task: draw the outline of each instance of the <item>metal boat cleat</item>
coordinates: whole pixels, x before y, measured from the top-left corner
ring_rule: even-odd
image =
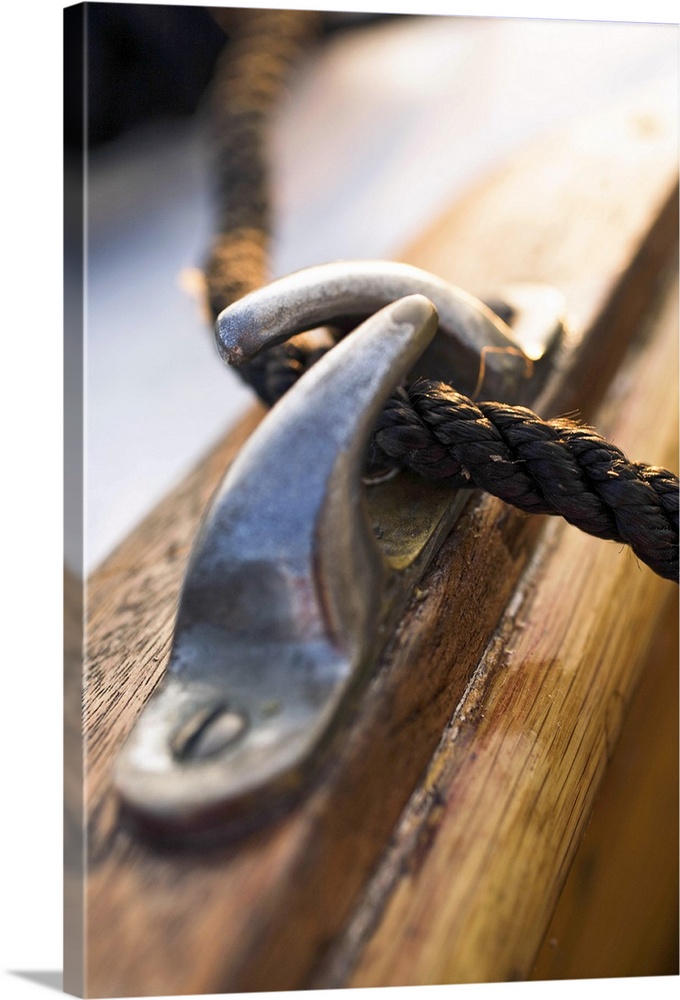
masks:
[[[243,297],[220,314],[216,324],[216,341],[221,357],[230,364],[241,365],[266,348],[323,324],[350,327],[391,302],[410,294],[426,295],[438,312],[438,334],[420,357],[411,374],[445,381],[455,377],[456,389],[467,394],[480,393],[484,398],[520,402],[535,398],[536,386],[532,367],[556,341],[563,320],[564,300],[560,292],[546,285],[514,285],[500,291],[494,309],[463,290],[423,270],[406,264],[384,261],[342,261],[308,268],[277,280]],[[506,317],[493,310],[501,307]],[[479,358],[486,358],[482,369]]]
[[[286,806],[306,785],[331,741],[346,707],[368,677],[426,567],[466,503],[468,495],[403,473],[369,486],[362,484],[362,466],[376,419],[390,394],[439,338],[439,364],[449,355],[468,364],[470,380],[478,378],[470,364],[492,340],[487,367],[512,402],[525,401],[543,380],[541,365],[560,334],[559,309],[547,310],[545,293],[540,293],[543,313],[538,327],[531,323],[530,308],[506,301],[508,317],[520,316],[531,351],[529,362],[511,328],[471,297],[426,275],[428,295],[410,293],[404,275],[417,270],[394,264],[394,284],[371,291],[366,264],[349,271],[360,279],[356,306],[336,264],[328,304],[316,284],[294,276],[244,298],[221,315],[216,330],[222,353],[229,358],[249,356],[268,344],[350,312],[382,307],[329,351],[267,415],[231,466],[205,514],[186,571],[166,676],[145,706],[118,759],[114,778],[126,811],[143,829],[169,840],[210,838],[245,829]],[[391,288],[399,300],[385,305]],[[510,366],[495,361],[511,357]]]

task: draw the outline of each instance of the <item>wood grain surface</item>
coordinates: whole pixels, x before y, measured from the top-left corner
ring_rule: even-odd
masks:
[[[598,794],[594,808],[530,977],[537,980],[634,976],[678,976],[678,824],[679,758],[678,733],[678,605],[673,594],[657,623],[630,709],[623,725],[620,741]]]
[[[122,825],[110,778],[114,756],[164,670],[181,579],[198,518],[232,456],[262,415],[255,410],[123,544],[88,581],[84,704],[87,837],[84,979],[87,995],[106,997],[298,988],[310,984],[342,937],[375,868],[390,863],[385,849],[461,698],[471,712],[441,777],[455,782],[455,794],[438,813],[444,825],[453,817],[480,837],[478,852],[464,859],[459,882],[472,919],[452,949],[448,932],[436,930],[409,966],[385,959],[384,943],[409,895],[420,914],[413,885],[403,880],[379,902],[386,915],[364,954],[344,952],[358,982],[456,981],[524,974],[534,958],[605,765],[608,738],[614,738],[643,654],[628,652],[643,644],[669,587],[612,543],[594,542],[563,526],[550,524],[540,558],[534,552],[547,523],[509,510],[492,498],[475,496],[433,565],[315,787],[293,812],[254,835],[207,852],[160,850]],[[403,257],[479,293],[511,280],[547,280],[566,291],[570,330],[566,349],[544,399],[545,409],[564,411],[578,405],[591,416],[630,340],[659,294],[664,270],[677,243],[677,156],[675,107],[663,107],[669,87],[527,152],[477,189]],[[506,884],[495,865],[478,885],[475,866],[514,836],[516,850],[542,851],[544,869],[534,878],[522,867]],[[607,601],[596,585],[601,574],[629,587],[631,603],[605,645],[593,644],[599,613],[607,617]],[[450,857],[446,837],[437,837],[420,871],[426,881]],[[493,909],[501,915],[485,967],[473,962]],[[639,415],[636,459],[662,461],[650,448],[656,438]],[[528,923],[527,944],[506,942],[501,931],[510,918]],[[542,800],[534,784],[545,757],[555,778]],[[528,620],[540,622],[541,641],[527,647]],[[504,795],[510,812],[500,813],[489,796],[491,787]],[[495,631],[509,601],[505,624],[524,623],[520,632]],[[479,755],[473,761],[463,751],[468,740],[476,739]],[[64,982],[77,982],[80,970],[73,958]],[[592,671],[572,666],[579,654],[592,659]],[[533,556],[530,582],[515,586]]]
[[[402,819],[400,831],[377,879],[389,889],[389,900],[374,933],[361,941],[361,956],[350,983],[361,986],[518,980],[528,977],[617,738],[649,647],[657,638],[667,600],[678,596],[660,579],[649,580],[633,557],[554,520],[547,528],[528,569],[458,707],[420,789]],[[654,462],[667,466],[677,460],[677,289],[675,285],[643,353],[636,351],[614,382],[597,421],[614,440],[634,452],[642,446],[654,454]],[[598,927],[604,944],[618,935],[615,923]],[[649,440],[650,410],[654,415],[654,441]],[[660,396],[665,406],[654,409],[654,400]]]

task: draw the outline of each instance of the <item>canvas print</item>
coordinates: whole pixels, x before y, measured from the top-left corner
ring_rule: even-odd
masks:
[[[64,10],[66,324],[65,715],[65,990],[77,996],[112,997],[667,976],[678,975],[677,461],[678,25],[107,2],[77,4]]]

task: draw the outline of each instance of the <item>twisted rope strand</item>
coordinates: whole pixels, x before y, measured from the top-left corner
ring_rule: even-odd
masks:
[[[268,160],[268,131],[273,111],[284,95],[290,74],[308,42],[320,28],[321,20],[318,12],[275,10],[241,10],[224,13],[224,27],[230,31],[230,39],[218,61],[209,96],[209,108],[215,188],[216,231],[204,269],[209,307],[214,317],[224,308],[267,281],[269,244],[272,218]],[[255,363],[248,374],[260,369]]]
[[[626,544],[660,576],[678,582],[678,479],[666,469],[630,462],[619,448],[607,442],[591,429],[568,419],[543,420],[529,409],[493,402],[474,402],[443,383],[424,380],[395,395],[382,413],[375,436],[374,458],[382,454],[404,468],[462,487],[483,489],[525,512],[558,515],[588,534]],[[442,460],[442,445],[447,453]]]
[[[204,265],[207,304],[213,319],[230,304],[268,281],[271,224],[272,217],[268,152],[269,126],[274,110],[284,96],[291,73],[309,42],[321,30],[322,18],[318,12],[277,10],[214,10],[215,15],[230,37],[217,64],[209,95],[216,222],[216,231]],[[286,343],[257,358],[239,373],[267,405],[271,405],[317,357],[308,358]]]

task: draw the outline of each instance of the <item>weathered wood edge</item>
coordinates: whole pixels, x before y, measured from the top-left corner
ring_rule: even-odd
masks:
[[[670,594],[660,618],[617,744],[557,905],[531,972],[531,980],[628,977],[675,976],[680,972],[678,906],[679,871],[678,856],[680,775],[678,661],[678,595]]]
[[[674,587],[637,569],[634,561],[554,521],[544,533],[514,597],[463,696],[420,785],[400,821],[398,832],[327,966],[317,974],[314,986],[364,986],[506,981],[528,978],[551,914],[561,890],[656,631],[670,601],[678,600]],[[636,344],[598,415],[598,424],[623,445],[647,447],[658,464],[675,465],[678,447],[677,284],[642,351]],[[653,407],[659,394],[666,404],[660,413]]]
[[[484,627],[471,619],[467,637],[457,636],[451,646],[423,633],[424,619],[450,613],[456,604],[437,594],[412,608],[376,682],[381,691],[368,699],[352,759],[368,754],[363,788],[361,766],[344,788],[337,774],[352,761],[340,755],[327,775],[343,819],[341,831],[323,812],[328,790],[318,789],[305,808],[276,831],[255,840],[266,862],[285,857],[297,834],[306,846],[263,912],[249,847],[242,852],[240,872],[233,851],[202,860],[159,857],[117,827],[115,809],[107,793],[106,764],[160,675],[173,618],[166,589],[177,583],[195,520],[213,484],[203,469],[182,495],[191,512],[179,531],[172,517],[177,495],[107,562],[90,587],[90,635],[99,641],[98,657],[91,659],[89,719],[96,728],[96,738],[88,744],[92,767],[88,790],[96,812],[91,828],[91,921],[107,928],[107,943],[99,944],[91,926],[91,986],[101,993],[167,992],[171,969],[148,969],[148,955],[161,966],[172,955],[179,976],[169,988],[184,991],[257,988],[260,981],[277,990],[300,982],[332,932],[341,925],[353,897],[373,863],[434,744],[488,638],[492,618],[498,616],[528,555],[539,526],[502,510],[491,501],[469,510],[463,530],[451,539],[430,576],[431,593],[452,587],[467,595],[469,608],[484,602],[490,618]],[[130,572],[143,571],[125,609],[140,632],[153,637],[140,649],[130,650],[131,622],[110,630],[110,615],[120,606],[114,586]],[[409,685],[404,663],[411,656],[425,657],[428,653],[457,666],[467,664],[450,688],[446,674],[425,675]],[[247,947],[242,926],[230,941],[214,942],[208,954],[198,944],[220,913],[227,923],[251,904]],[[149,898],[158,892],[150,926],[124,927],[127,905],[143,888]],[[308,871],[320,862],[345,828],[349,839],[333,857],[335,868],[321,890]],[[642,256],[654,273],[669,250],[656,239],[643,242]],[[193,890],[207,905],[190,917],[167,909]],[[332,895],[336,904],[330,928],[319,921],[318,891]],[[376,805],[374,778],[381,773],[391,775],[386,801]],[[224,899],[226,872],[232,889],[252,887],[236,907]],[[103,661],[117,660],[113,705]],[[657,211],[657,231],[667,232],[670,199],[665,195],[664,210]],[[411,757],[415,721],[424,747],[415,761]],[[199,971],[186,966],[202,950],[205,962]],[[486,571],[495,589],[489,594],[481,582]],[[108,959],[112,951],[121,964],[112,972]],[[478,582],[471,585],[469,566],[475,564]],[[131,690],[131,671],[136,668],[138,687]],[[376,731],[385,743],[376,754]],[[139,938],[142,927],[148,933],[141,949]],[[278,940],[283,915],[288,928]],[[394,751],[400,748],[408,757],[402,762]],[[292,906],[289,891],[294,883],[296,902]],[[134,890],[136,867],[141,879]],[[222,973],[214,966],[219,953]],[[142,908],[150,901],[136,897]]]

